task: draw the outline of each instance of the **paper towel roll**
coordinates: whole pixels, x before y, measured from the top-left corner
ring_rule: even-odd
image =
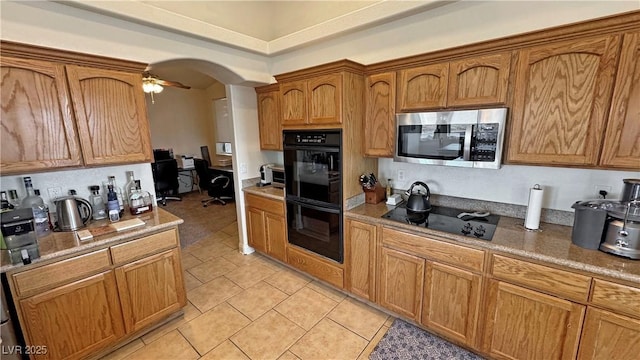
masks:
[[[530,189],[529,199],[527,209],[524,226],[530,230],[537,230],[539,227],[542,205],[543,195],[544,191],[540,185],[536,184],[533,188]]]

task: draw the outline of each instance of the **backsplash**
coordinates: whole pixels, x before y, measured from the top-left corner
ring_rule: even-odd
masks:
[[[385,186],[388,178],[392,179],[394,189],[408,189],[414,181],[423,181],[428,185],[433,194],[500,203],[527,206],[529,191],[535,184],[539,184],[544,188],[543,209],[547,209],[573,212],[571,205],[577,201],[597,198],[596,186],[603,186],[612,188],[606,199],[620,199],[624,179],[640,177],[639,172],[627,171],[598,170],[529,166],[503,165],[499,170],[461,168],[430,165],[423,165],[395,162],[391,159],[380,159],[378,163],[378,177]],[[404,180],[398,180],[398,171],[404,172]]]
[[[118,186],[122,188],[127,183],[126,174],[127,171],[133,171],[135,179],[141,179],[141,188],[151,193],[155,200],[155,194],[153,177],[150,164],[148,163],[139,163],[115,166],[65,170],[49,172],[4,176],[0,177],[0,190],[7,191],[13,189],[17,190],[20,200],[26,196],[26,191],[24,186],[23,177],[27,176],[31,177],[34,189],[39,189],[43,199],[51,209],[55,209],[52,205],[52,200],[47,192],[49,188],[61,187],[62,195],[67,195],[69,189],[73,189],[77,191],[77,195],[88,200],[91,191],[87,188],[91,185],[100,185],[102,195],[102,182],[107,182],[107,177],[111,175],[115,176]]]

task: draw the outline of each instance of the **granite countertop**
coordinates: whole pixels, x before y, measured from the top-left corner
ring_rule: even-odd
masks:
[[[253,185],[254,186],[249,186],[242,189],[244,192],[266,197],[271,198],[277,200],[284,200],[285,198],[284,189],[271,186],[271,185],[260,187]]]
[[[516,255],[544,262],[608,277],[632,282],[640,284],[640,260],[632,260],[595,250],[584,249],[575,245],[571,242],[572,227],[545,223],[540,224],[541,233],[524,230],[523,219],[501,216],[498,226],[492,240],[487,241],[415,226],[381,218],[387,211],[395,208],[382,203],[377,204],[365,204],[344,212],[346,217],[387,225],[429,235],[434,235],[441,239],[455,243],[465,244],[498,252]]]
[[[137,216],[125,215],[122,220],[137,218],[144,221],[145,225],[117,232],[112,232],[81,241],[77,237],[75,231],[67,232],[53,232],[49,235],[38,239],[40,258],[33,260],[32,264],[26,265],[20,264],[12,265],[7,250],[0,250],[0,273],[19,268],[26,268],[38,263],[70,255],[76,253],[83,253],[93,248],[109,246],[120,242],[124,242],[155,232],[170,228],[179,224],[184,223],[182,219],[160,208],[156,208],[151,212]],[[105,220],[93,221],[84,229],[91,229],[109,226],[109,220]]]

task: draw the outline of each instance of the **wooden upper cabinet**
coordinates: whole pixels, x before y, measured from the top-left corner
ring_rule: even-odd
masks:
[[[367,76],[365,80],[366,91],[365,98],[366,116],[364,124],[364,151],[366,156],[387,157],[393,156],[395,134],[396,72],[383,73]]]
[[[67,71],[72,102],[75,110],[79,135],[86,165],[111,164],[138,162],[148,162],[152,160],[152,155],[149,125],[146,112],[146,105],[143,91],[141,74],[69,65]]]
[[[68,94],[64,65],[37,60],[0,57],[1,79],[1,122],[2,130],[0,134],[0,171],[4,174],[26,173],[31,171],[82,165],[82,157]]]
[[[397,107],[400,112],[427,109],[436,109],[446,107],[447,101],[447,91],[449,68],[449,63],[430,65],[402,70],[399,71],[398,92]]]
[[[304,125],[307,121],[307,109],[306,105],[307,101],[307,85],[306,81],[294,81],[296,82],[282,83],[280,86],[280,90],[282,102],[281,104],[282,118],[282,125]]]
[[[282,150],[282,139],[280,101],[280,93],[278,89],[266,92],[260,92],[257,94],[258,100],[258,112],[260,139],[260,148],[263,150]]]
[[[622,48],[606,131],[600,161],[600,165],[604,167],[631,169],[640,169],[640,32],[627,33],[623,39]]]
[[[510,52],[477,57],[450,62],[447,106],[453,106],[506,104],[510,68],[511,56]]]
[[[333,74],[316,77],[308,80],[308,124],[340,124],[342,121],[342,78],[341,74]]]
[[[508,163],[581,166],[593,166],[597,165],[614,78],[620,41],[619,36],[602,36],[591,38],[553,43],[520,50],[518,54],[510,131],[508,138]]]

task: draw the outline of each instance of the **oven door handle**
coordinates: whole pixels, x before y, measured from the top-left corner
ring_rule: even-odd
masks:
[[[329,213],[338,214],[341,212],[339,208],[328,207],[319,205],[317,205],[309,201],[305,201],[304,199],[295,199],[287,198],[287,203],[289,203],[302,206],[310,209]]]

